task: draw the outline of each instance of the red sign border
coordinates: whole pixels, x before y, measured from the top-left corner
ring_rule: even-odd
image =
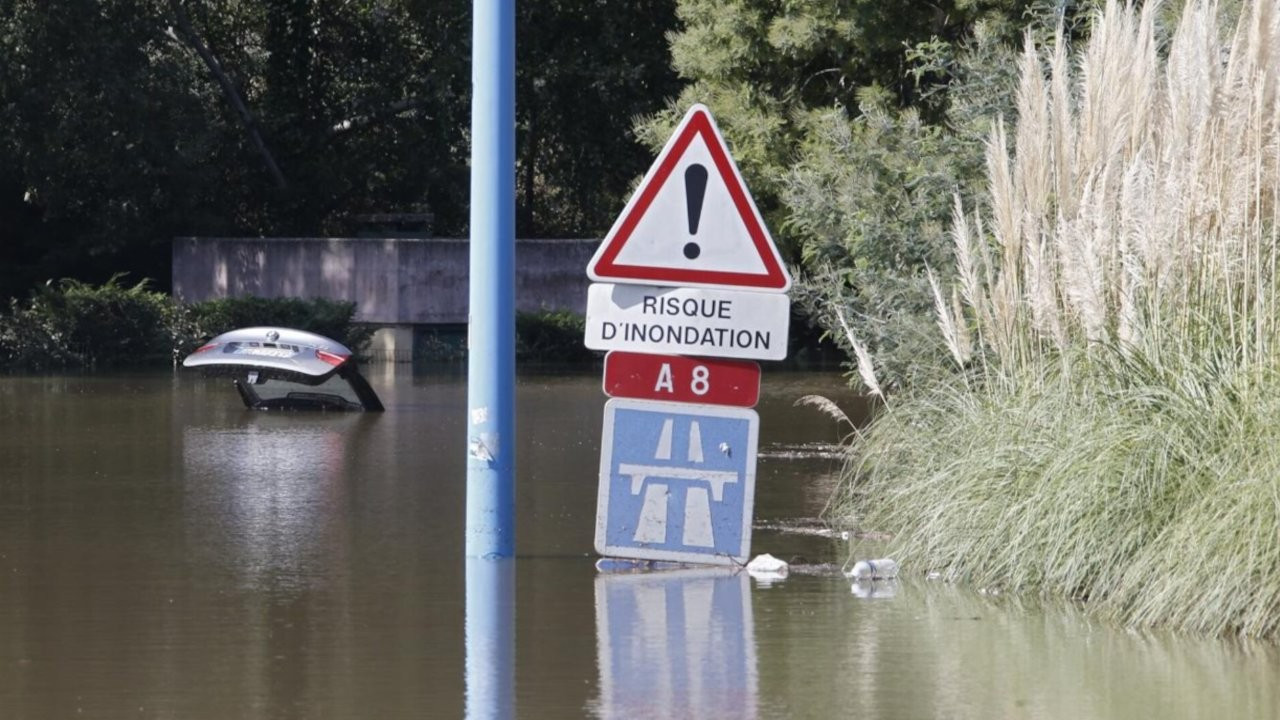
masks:
[[[707,109],[699,105],[693,108],[658,161],[652,174],[648,177],[603,243],[603,250],[589,268],[589,273],[594,279],[644,281],[659,283],[694,283],[734,288],[749,288],[785,291],[790,285],[790,279],[783,270],[776,248],[743,184]],[[765,274],[618,264],[616,258],[695,137],[700,134],[703,138],[753,243],[765,267]]]

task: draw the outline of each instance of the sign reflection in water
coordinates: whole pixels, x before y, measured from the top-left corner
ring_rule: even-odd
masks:
[[[720,568],[697,569],[631,574],[602,574],[595,581],[596,622],[601,691],[596,712],[600,718],[755,718],[757,714],[757,667],[749,576]]]

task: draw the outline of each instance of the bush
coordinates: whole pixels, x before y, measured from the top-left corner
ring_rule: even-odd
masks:
[[[359,353],[367,344],[375,329],[353,323],[355,303],[322,299],[303,300],[291,298],[230,298],[183,305],[163,293],[150,290],[148,280],[127,287],[119,275],[99,286],[68,279],[50,283],[36,290],[24,304],[12,299],[6,312],[0,312],[0,366],[9,370],[40,370],[151,365],[176,361],[213,336],[241,327],[275,325],[305,330],[336,339]]]
[[[520,362],[541,362],[574,363],[590,362],[599,358],[599,354],[584,347],[585,320],[582,316],[566,311],[545,311],[536,313],[516,313],[516,359]]]
[[[1232,361],[1221,356],[1155,366],[1138,362],[1116,348],[1097,348],[1088,362],[1074,365],[1069,375],[1059,365],[1007,375],[978,389],[977,378],[960,378],[893,398],[856,447],[854,477],[844,485],[838,515],[864,528],[894,533],[890,551],[906,567],[941,573],[945,579],[1008,592],[1047,593],[1080,601],[1090,610],[1128,625],[1168,626],[1213,634],[1280,636],[1280,550],[1280,481],[1280,364],[1263,373],[1224,372]]]
[[[1073,60],[1062,42],[1046,54],[1029,42],[1020,64],[1017,123],[1008,133],[998,124],[987,142],[989,218],[977,222],[957,204],[953,228],[958,288],[950,295],[933,285],[940,333],[961,372],[891,397],[857,446],[841,509],[842,516],[895,534],[895,552],[911,566],[987,586],[1067,595],[1126,623],[1265,637],[1280,637],[1280,450],[1280,235],[1280,124],[1270,92],[1280,81],[1280,8],[1275,0],[1247,3],[1233,37],[1220,29],[1214,4],[1189,2],[1165,47],[1152,3],[1136,9],[1110,2],[1096,18],[1087,49]],[[869,387],[877,387],[869,357],[858,358]]]
[[[7,367],[34,370],[71,367],[126,366],[169,360],[174,352],[174,329],[180,322],[183,310],[165,294],[149,290],[146,279],[132,286],[124,286],[119,275],[102,285],[94,286],[68,279],[49,284],[37,290],[25,304],[11,300],[8,314],[0,315],[0,359]]]
[[[316,299],[236,297],[182,305],[163,293],[150,290],[148,281],[125,287],[118,275],[99,287],[69,279],[52,282],[34,292],[26,303],[11,301],[7,312],[0,311],[0,367],[9,370],[43,370],[147,365],[177,361],[210,338],[233,329],[258,326],[280,326],[304,330],[335,339],[359,354],[366,348],[376,328],[354,322],[355,302]],[[600,355],[583,347],[584,318],[567,311],[516,314],[516,353],[518,362],[591,362]],[[440,333],[428,333],[422,355],[436,361],[465,358],[465,346],[441,339]]]
[[[945,122],[928,123],[917,109],[894,107],[894,99],[878,87],[861,90],[856,115],[839,108],[812,111],[803,117],[804,138],[794,163],[785,171],[781,194],[788,212],[783,232],[799,242],[803,268],[793,293],[796,306],[828,333],[850,358],[855,354],[844,328],[846,324],[876,356],[885,387],[902,387],[946,352],[932,331],[932,298],[926,275],[928,267],[945,271],[953,262],[948,232],[955,193],[970,201],[982,192],[983,140],[994,117],[1010,109],[1010,90],[1015,83],[1016,54],[1002,36],[979,24],[972,39],[955,47],[933,47],[928,58],[920,47],[914,56],[920,70],[944,64],[952,78]]]

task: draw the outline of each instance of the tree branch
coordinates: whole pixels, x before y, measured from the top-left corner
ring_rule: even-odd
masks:
[[[390,104],[382,108],[360,115],[356,115],[336,122],[329,128],[326,139],[332,139],[346,132],[372,125],[403,113],[427,106],[431,101],[426,98],[408,98]]]
[[[194,49],[221,87],[222,91],[237,113],[254,146],[262,158],[278,189],[287,189],[288,184],[273,155],[263,139],[256,120],[228,75],[217,58],[200,38],[181,0],[168,0],[175,17],[178,33],[171,26],[166,33],[176,41],[182,42]]]

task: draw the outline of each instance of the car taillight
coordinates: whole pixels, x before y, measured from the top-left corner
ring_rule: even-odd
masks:
[[[202,346],[196,349],[193,354],[196,354],[212,350],[218,347],[220,345],[217,343],[210,343]]]
[[[317,349],[315,354],[317,358],[330,365],[337,366],[345,362],[349,356],[329,352]]]

